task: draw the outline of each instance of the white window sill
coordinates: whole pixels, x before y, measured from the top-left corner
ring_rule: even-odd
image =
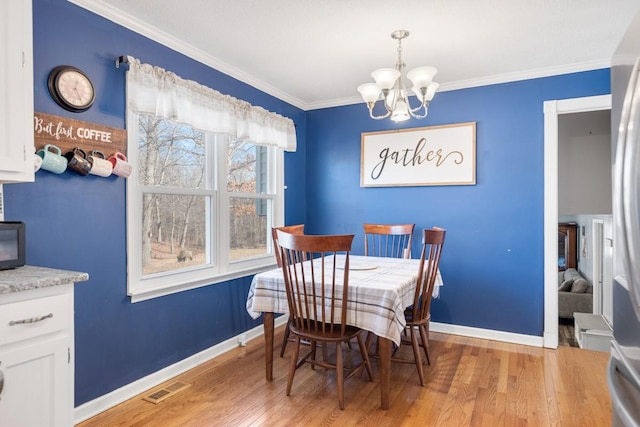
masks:
[[[199,280],[181,284],[171,285],[161,287],[145,288],[140,286],[135,289],[129,289],[128,295],[131,299],[131,303],[135,303],[172,294],[228,281],[256,274],[261,272],[270,270],[276,268],[275,264],[271,263],[264,265],[258,266],[240,271],[236,271]]]

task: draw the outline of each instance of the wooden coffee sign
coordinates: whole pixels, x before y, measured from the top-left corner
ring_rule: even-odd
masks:
[[[60,148],[63,154],[78,146],[87,153],[94,150],[101,151],[107,158],[115,152],[120,152],[126,156],[127,144],[127,132],[123,129],[109,127],[101,125],[43,113],[34,112],[34,125],[35,147],[36,151],[48,144],[54,145]]]

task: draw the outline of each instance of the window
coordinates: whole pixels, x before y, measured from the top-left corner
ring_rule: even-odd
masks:
[[[225,129],[204,129],[189,122],[190,115],[185,119],[166,118],[162,111],[150,112],[135,103],[140,94],[131,89],[130,74],[137,63],[133,63],[128,74],[127,83],[128,105],[128,158],[135,168],[127,183],[128,292],[134,302],[248,275],[272,266],[274,262],[270,232],[271,226],[282,224],[284,215],[283,178],[283,149],[268,141],[256,142],[246,135],[241,138]],[[259,141],[264,134],[257,133],[253,137]]]
[[[137,141],[137,152],[130,151],[130,160],[138,172],[136,177],[130,176],[128,185],[129,275],[129,293],[137,300],[242,276],[274,263],[269,237],[274,218],[283,219],[283,196],[277,190],[278,177],[282,176],[282,151],[248,142],[233,140],[227,136],[201,132],[190,127],[147,115],[136,115],[137,129],[128,131],[130,140]],[[140,292],[144,297],[135,297]]]

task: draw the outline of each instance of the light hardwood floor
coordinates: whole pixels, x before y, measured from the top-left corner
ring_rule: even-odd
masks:
[[[274,382],[265,381],[263,342],[260,338],[174,378],[192,385],[157,405],[142,400],[142,394],[78,425],[82,427],[127,426],[197,427],[206,426],[440,426],[608,426],[611,422],[611,405],[606,382],[606,365],[609,354],[568,347],[553,350],[435,333],[431,332],[432,366],[425,369],[426,388],[419,386],[414,365],[392,363],[391,408],[386,411],[380,409],[380,391],[376,366],[374,370],[374,383],[355,377],[345,382],[345,411],[338,409],[334,372],[304,367],[297,371],[290,397],[285,396],[288,360],[292,345],[288,346],[285,358],[278,357],[279,345],[274,351]],[[275,342],[280,343],[282,327],[277,330]]]

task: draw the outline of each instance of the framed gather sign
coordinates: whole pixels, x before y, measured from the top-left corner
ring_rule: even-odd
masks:
[[[388,131],[361,133],[361,187],[408,186],[469,185],[476,185],[476,122],[454,124]]]

